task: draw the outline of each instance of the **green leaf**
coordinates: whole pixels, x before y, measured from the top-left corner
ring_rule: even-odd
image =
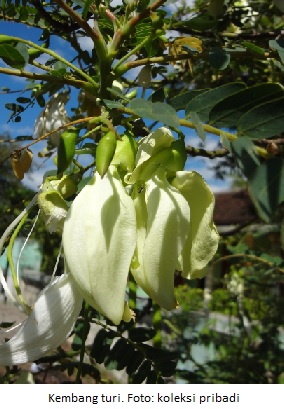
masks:
[[[284,101],[284,97],[283,97],[261,104],[250,110],[241,117],[237,125],[238,134],[247,136],[253,139],[258,139],[269,138],[278,135],[284,131],[284,112],[283,107]]]
[[[15,48],[21,55],[25,61],[25,66],[28,63],[29,59],[28,49],[26,45],[27,44],[19,43],[18,43]]]
[[[283,64],[284,60],[284,42],[283,38],[280,38],[276,40],[270,40],[269,43],[270,48],[271,48],[277,51],[281,60]]]
[[[155,368],[159,370],[160,371],[162,376],[167,377],[169,377],[175,374],[176,367],[177,365],[177,361],[166,361],[155,364]]]
[[[82,14],[83,19],[85,19],[86,21],[88,13],[90,6],[93,2],[93,0],[86,0],[84,6]]]
[[[262,48],[258,46],[257,46],[253,43],[248,41],[244,41],[243,43],[242,41],[242,46],[246,48],[248,50],[262,55],[265,54],[265,50]]]
[[[31,100],[32,99],[23,97],[19,97],[16,99],[18,103],[23,104],[27,104],[31,102]]]
[[[133,378],[133,384],[139,384],[143,382],[147,377],[150,373],[151,369],[151,362],[147,360],[145,360],[138,369],[136,373]]]
[[[142,118],[146,118],[151,119],[172,127],[179,127],[179,121],[178,117],[174,108],[169,105],[165,103],[159,102],[153,103],[149,101],[142,99],[136,98],[131,101],[129,106],[131,110],[133,110],[135,114]]]
[[[90,329],[90,324],[87,322],[80,322],[80,321],[76,323],[74,331],[75,333],[72,344],[72,349],[75,351],[80,350],[83,342],[85,340],[86,332],[88,335],[88,333]]]
[[[9,44],[0,44],[0,58],[2,58],[5,63],[13,68],[19,69],[23,69],[25,67],[26,63],[25,57],[19,52],[16,48]]]
[[[139,351],[135,351],[135,352],[130,354],[130,359],[127,365],[126,370],[127,374],[130,375],[134,373],[141,364],[144,358],[142,353]]]
[[[147,377],[146,382],[146,384],[156,384],[157,382],[158,377],[158,373],[154,370],[152,370]]]
[[[283,88],[277,83],[267,83],[263,84],[258,84],[249,88],[244,89],[224,99],[214,106],[210,113],[209,122],[221,127],[235,128],[241,116],[254,107],[260,104],[284,95]]]
[[[192,19],[183,22],[175,25],[178,28],[180,26],[189,28],[198,31],[210,30],[216,27],[218,23],[218,21],[211,16],[207,13],[208,14],[202,14],[192,18]]]
[[[179,110],[184,110],[188,103],[193,99],[199,95],[207,91],[207,89],[203,89],[201,90],[194,90],[188,91],[175,97],[171,98],[169,102],[172,107],[178,111]]]
[[[131,347],[133,351],[133,347],[130,346],[124,338],[121,338],[117,341],[116,341],[109,354],[106,358],[104,362],[105,366],[110,370],[117,369],[115,370],[120,370],[124,368],[127,364],[128,363],[129,353],[131,349]]]
[[[208,122],[210,112],[214,106],[228,96],[236,93],[242,89],[243,89],[247,86],[243,83],[230,83],[219,87],[205,92],[197,96],[188,103],[185,110],[186,116],[191,112],[196,112],[202,122]]]
[[[260,164],[260,159],[256,152],[256,148],[254,144],[251,139],[245,137],[243,138],[239,138],[233,142],[224,143],[225,147],[226,147],[231,151],[235,158],[239,167],[248,179],[255,171]]]
[[[107,107],[108,108],[110,109],[123,108],[123,106],[120,102],[116,101],[115,101],[104,99],[103,101]]]
[[[110,350],[110,346],[113,341],[114,335],[104,329],[101,329],[97,334],[94,340],[92,347],[91,346],[90,356],[95,359],[97,363],[103,363],[106,357]]]
[[[248,186],[254,203],[261,219],[268,223],[271,219],[280,203],[284,202],[284,161],[279,158],[275,157],[261,164],[255,171],[248,181]]]
[[[215,69],[219,70],[223,70],[229,65],[230,61],[230,54],[221,48],[215,48],[209,52],[209,57],[208,59],[211,66]]]
[[[203,128],[202,123],[197,113],[193,112],[190,112],[189,115],[191,120],[194,124],[196,131],[201,140],[204,142],[206,138],[206,133]]]
[[[155,329],[146,327],[133,327],[129,332],[129,338],[134,342],[143,342],[148,341],[154,337],[156,333]]]

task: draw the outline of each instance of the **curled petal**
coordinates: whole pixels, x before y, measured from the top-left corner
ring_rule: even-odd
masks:
[[[161,306],[168,310],[175,308],[176,304],[174,293],[174,274],[178,259],[189,233],[190,213],[189,207],[187,202],[179,191],[168,183],[163,168],[145,185],[145,203],[142,196],[134,198],[137,214],[137,221],[138,227],[136,257],[138,263],[138,267],[132,269],[132,274],[137,282],[147,294]],[[137,196],[144,194],[141,191]],[[147,221],[143,226],[143,220]]]
[[[158,153],[159,151],[164,149],[170,147],[171,144],[175,139],[168,128],[161,127],[142,139],[138,143],[138,149],[136,157],[136,167],[140,166],[144,162],[154,155]]]
[[[33,308],[31,313],[15,335],[5,344],[0,345],[0,365],[15,365],[34,361],[59,346],[67,337],[71,331],[80,311],[82,303],[82,299],[70,275],[65,274],[56,279],[42,291]]]
[[[191,278],[202,278],[206,273],[206,267],[216,252],[218,245],[219,236],[213,221],[213,213],[215,200],[212,191],[199,174],[195,172],[180,171],[176,173],[176,177],[172,182],[173,186],[178,189],[188,202],[191,213],[191,224],[190,233],[181,254],[180,262],[184,277]]]
[[[65,256],[68,267],[79,287],[83,296],[89,304],[110,319],[113,323],[118,324],[122,319],[124,311],[124,301],[130,264],[135,249],[136,231],[136,222],[134,205],[132,200],[126,193],[115,168],[111,165],[103,179],[97,174],[89,185],[85,186],[74,201],[69,211],[64,225],[63,242]]]

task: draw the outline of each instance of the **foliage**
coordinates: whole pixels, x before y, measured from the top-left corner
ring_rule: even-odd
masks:
[[[7,143],[0,145],[4,158],[10,156],[14,174],[21,180],[28,171],[32,162],[32,150],[39,141],[46,140],[46,148],[39,153],[42,159],[53,157],[56,165],[45,178],[45,195],[49,195],[49,184],[58,183],[57,191],[67,208],[89,180],[89,171],[96,169],[103,178],[112,162],[119,166],[119,175],[124,180],[134,169],[137,138],[143,137],[161,125],[171,129],[178,143],[158,156],[150,158],[137,176],[142,179],[137,194],[143,193],[147,172],[161,165],[169,170],[173,179],[183,160],[183,155],[222,159],[215,166],[217,176],[227,178],[226,167],[238,169],[237,173],[246,179],[251,197],[262,222],[282,224],[280,234],[282,241],[279,245],[283,250],[283,210],[280,206],[284,200],[283,142],[284,118],[282,106],[284,100],[283,81],[284,44],[282,11],[277,2],[224,0],[196,1],[190,6],[170,8],[166,0],[146,1],[125,1],[120,5],[107,1],[69,1],[57,0],[44,3],[36,0],[0,2],[0,20],[39,29],[38,42],[0,33],[0,75],[26,78],[24,94],[13,99],[12,90],[6,88],[3,92],[11,95],[11,102],[5,104],[12,122],[20,122],[28,109],[37,105],[43,109],[36,121],[34,141],[31,136],[13,138],[6,154]],[[235,247],[227,243],[230,259],[244,257],[248,265],[234,264],[227,276],[240,275],[246,290],[241,305],[237,296],[223,289],[216,289],[207,308],[239,319],[235,326],[241,335],[227,337],[216,333],[209,327],[200,334],[191,334],[187,340],[180,335],[188,320],[197,321],[189,311],[202,311],[202,291],[179,288],[176,293],[183,312],[168,316],[167,328],[170,333],[170,344],[161,349],[161,330],[164,325],[159,308],[148,303],[140,306],[137,286],[131,281],[129,287],[129,304],[136,313],[136,323],[114,325],[100,317],[98,313],[85,304],[75,327],[73,342],[69,350],[59,349],[57,353],[40,359],[40,363],[52,364],[72,377],[72,381],[80,382],[86,376],[103,383],[100,364],[109,369],[125,370],[131,383],[158,383],[174,376],[178,359],[191,359],[186,343],[214,344],[217,358],[202,366],[197,364],[193,372],[179,372],[179,376],[191,382],[277,382],[283,370],[280,358],[283,354],[276,337],[283,322],[278,315],[283,301],[276,302],[268,291],[259,293],[259,288],[269,289],[275,283],[282,282],[283,264],[280,253],[276,256],[266,249],[248,247],[248,236]],[[10,162],[1,160],[4,171],[1,175],[1,184],[5,184],[8,198],[29,199],[29,193],[12,180]],[[44,269],[50,273],[58,252],[60,236],[51,236],[45,231],[44,246],[48,257]],[[72,57],[67,59],[55,51],[56,39],[63,39]],[[206,149],[206,137],[209,133],[218,136],[220,147],[216,150]],[[193,147],[187,138],[189,129],[194,130],[200,139],[201,149]],[[90,323],[101,326],[89,347],[85,346],[91,328]],[[2,382],[13,382],[13,372],[8,371]],[[82,45],[82,38],[93,44],[88,52]],[[172,351],[172,339],[177,342],[180,351]],[[35,234],[40,238],[44,229],[39,228]],[[71,105],[68,115],[65,107],[69,99]],[[235,373],[230,370],[231,366],[239,368]],[[119,159],[119,148],[125,155]],[[247,320],[251,328],[247,332]],[[184,149],[184,140],[189,143]]]
[[[187,286],[178,288],[177,292],[183,294],[179,297],[181,310],[166,317],[175,329],[175,336],[170,340],[180,353],[180,363],[177,372],[177,377],[192,383],[281,383],[284,369],[283,362],[283,317],[281,312],[283,308],[283,260],[275,254],[270,241],[269,254],[262,252],[266,237],[271,239],[271,233],[262,234],[262,240],[257,243],[258,233],[254,235],[250,233],[244,236],[234,247],[227,243],[227,248],[232,253],[227,256],[227,260],[232,260],[227,268],[227,274],[222,278],[223,288],[213,285],[210,294],[210,299],[204,304],[205,295],[203,290],[191,288],[188,292]],[[256,244],[253,251],[246,243],[248,236],[253,237]],[[220,263],[225,263],[226,255]],[[280,272],[276,266],[282,267]],[[239,253],[241,247],[242,253]],[[214,278],[214,269],[212,274]]]

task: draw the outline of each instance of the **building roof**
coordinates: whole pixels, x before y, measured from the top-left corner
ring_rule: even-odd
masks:
[[[215,194],[215,198],[214,221],[217,226],[244,224],[244,225],[258,218],[253,204],[250,198],[249,194],[247,190],[239,190],[237,191],[224,192]]]

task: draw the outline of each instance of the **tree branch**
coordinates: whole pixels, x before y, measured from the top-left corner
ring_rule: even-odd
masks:
[[[229,150],[225,148],[222,148],[218,150],[210,151],[203,149],[199,148],[195,148],[191,146],[187,146],[186,148],[186,152],[190,155],[194,157],[199,156],[206,157],[211,159],[223,157],[228,155],[229,154],[230,154]]]

